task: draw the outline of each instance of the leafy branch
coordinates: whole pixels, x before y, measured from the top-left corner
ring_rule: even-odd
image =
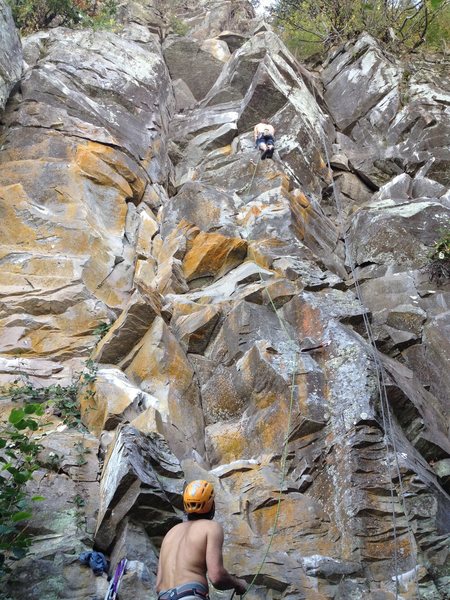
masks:
[[[7,422],[0,425],[0,574],[0,578],[10,571],[10,562],[22,558],[26,553],[31,543],[31,537],[27,531],[26,521],[32,516],[32,503],[45,499],[40,496],[29,497],[26,490],[26,483],[32,479],[34,471],[40,467],[37,456],[42,446],[33,440],[32,435],[39,427],[39,419],[44,413],[44,406],[37,403],[30,403],[21,408],[13,408],[10,413]]]

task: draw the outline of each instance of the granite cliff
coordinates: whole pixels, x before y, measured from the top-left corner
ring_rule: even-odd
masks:
[[[248,596],[264,599],[315,600],[448,598],[450,475],[449,409],[450,369],[449,287],[430,280],[426,268],[430,248],[450,221],[449,72],[443,63],[424,56],[401,61],[385,52],[369,34],[333,51],[314,73],[298,62],[246,0],[133,1],[120,4],[118,32],[55,28],[18,39],[8,8],[0,1],[0,108],[3,104],[0,135],[1,295],[0,378],[3,416],[11,408],[10,385],[69,386],[88,361],[91,376],[78,395],[85,430],[67,428],[55,415],[39,436],[43,454],[61,457],[59,468],[38,470],[35,486],[47,501],[40,503],[29,526],[35,536],[31,554],[21,561],[4,594],[11,599],[103,598],[106,583],[77,562],[79,552],[94,546],[110,556],[113,568],[124,554],[130,559],[120,598],[152,599],[159,542],[169,527],[181,519],[183,480],[200,477],[214,482],[217,492],[217,516],[226,531],[225,557],[228,570],[255,583]],[[263,117],[277,128],[277,150],[273,161],[258,161],[251,129]]]

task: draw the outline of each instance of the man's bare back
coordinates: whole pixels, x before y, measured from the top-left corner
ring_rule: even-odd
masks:
[[[203,520],[181,523],[172,528],[165,537],[161,548],[160,559],[160,566],[161,580],[157,582],[157,591],[165,590],[190,582],[196,581],[208,585],[205,575],[207,570],[205,556],[206,558],[207,533],[213,523],[202,519]]]
[[[180,523],[172,528],[165,537],[161,548],[156,588],[158,593],[190,582],[196,582],[201,583],[208,587],[207,574],[213,586],[219,589],[237,589],[239,594],[246,590],[246,582],[229,574],[224,567],[222,556],[223,532],[221,525],[217,522],[203,519]]]

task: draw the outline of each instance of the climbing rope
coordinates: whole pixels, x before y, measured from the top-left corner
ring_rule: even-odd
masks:
[[[255,167],[251,181],[248,187],[248,189],[244,187],[244,191],[248,194],[250,193],[254,180],[261,158],[261,152],[259,156],[259,157],[255,166]]]
[[[379,358],[371,325],[365,308],[362,313],[371,352],[377,375],[377,386],[380,400],[388,469],[390,462],[389,439],[392,445],[395,461],[395,466],[400,488],[400,495],[410,537],[411,550],[414,548],[414,540],[410,526],[405,502],[404,491],[393,427],[387,394],[384,370]],[[246,591],[240,598],[244,598],[248,594],[260,575],[269,553],[276,533],[280,513],[283,489],[287,473],[286,466],[295,394],[295,378],[298,359],[298,352],[296,352],[293,367],[286,437],[283,442],[280,466],[280,484],[278,493],[277,506],[270,537],[260,564]],[[350,245],[347,238],[342,215],[342,208],[334,179],[332,180],[332,187],[337,209],[340,229],[345,248],[350,259],[350,268],[357,298],[363,308],[362,297],[359,280],[355,268]],[[398,535],[395,508],[395,492],[392,479],[388,472],[392,513],[394,548],[395,598],[399,599]],[[266,286],[265,291],[271,305],[290,341],[296,344],[277,309],[269,291]],[[321,142],[324,149],[328,168],[331,174],[331,167],[327,147],[323,139],[323,132],[320,131]],[[252,188],[261,156],[260,156],[255,166],[254,172],[246,193],[249,194]],[[414,568],[415,581],[417,598],[419,598],[419,588],[416,568]],[[259,272],[260,281],[264,283],[260,270]]]
[[[394,545],[395,596],[396,600],[399,598],[398,534],[397,529],[397,522],[395,510],[395,491],[389,467],[390,459],[389,441],[392,447],[396,472],[399,483],[401,504],[405,515],[410,543],[412,552],[415,545],[414,537],[409,522],[408,512],[406,507],[403,483],[398,458],[398,453],[387,392],[384,368],[380,360],[372,327],[363,303],[360,282],[356,270],[351,246],[348,240],[344,223],[342,206],[334,178],[332,178],[332,188],[337,210],[340,232],[343,240],[346,253],[349,258],[349,265],[355,288],[355,295],[363,309],[362,314],[369,344],[370,352],[375,366],[377,386],[380,399],[381,413],[385,440],[386,454],[386,460],[388,472],[392,517]],[[332,173],[328,150],[323,137],[323,131],[320,130],[321,143],[325,153],[328,169]],[[417,550],[414,571],[416,594],[419,600],[420,594],[417,572]]]
[[[288,450],[288,445],[291,428],[293,410],[295,395],[295,382],[298,360],[299,348],[294,354],[294,358],[292,366],[292,372],[290,388],[291,388],[290,394],[286,432],[282,445],[280,467],[280,480],[275,514],[269,539],[260,564],[247,589],[241,597],[241,599],[247,595],[255,584],[265,564],[273,542],[277,529],[281,506],[283,491],[287,473],[287,467],[286,469]],[[267,287],[263,290],[267,295],[268,299],[279,322],[287,337],[294,347],[298,344],[295,339],[291,336],[284,320],[281,316]],[[260,155],[255,167],[251,181],[246,193],[250,193],[261,157]],[[260,271],[258,271],[261,283],[265,284]],[[248,230],[246,226],[246,239],[249,241]]]
[[[285,438],[283,442],[280,466],[280,483],[279,487],[276,511],[269,540],[261,562],[247,589],[241,598],[244,598],[255,584],[261,572],[269,554],[277,528],[280,513],[283,490],[287,472],[286,465],[287,460],[289,436],[291,427],[295,393],[295,379],[298,353],[295,353],[295,358],[293,366],[289,407],[288,414],[287,429]],[[282,320],[277,311],[276,313],[281,323]],[[271,295],[267,292],[269,296]]]

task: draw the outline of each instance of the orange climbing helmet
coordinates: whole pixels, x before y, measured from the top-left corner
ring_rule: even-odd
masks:
[[[194,480],[187,485],[184,491],[183,496],[184,509],[187,514],[204,514],[210,512],[214,503],[214,489],[212,484],[204,480]]]

